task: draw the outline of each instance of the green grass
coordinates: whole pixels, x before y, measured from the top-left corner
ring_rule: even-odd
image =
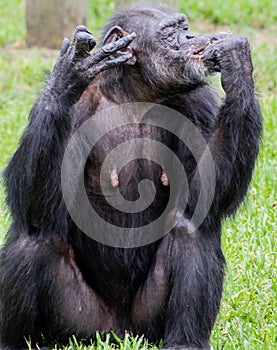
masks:
[[[123,350],[158,350],[161,348],[161,344],[153,345],[155,344],[149,344],[143,337],[133,336],[126,333],[123,339],[118,338],[115,333],[100,335],[97,331],[96,336],[96,341],[94,342],[91,341],[91,344],[86,346],[81,342],[78,342],[74,336],[69,341],[69,345],[63,350],[116,350],[114,349]],[[31,342],[27,342],[29,350],[33,350]],[[53,350],[61,350],[61,346],[55,345]],[[113,337],[113,341],[111,343],[111,337]]]
[[[226,1],[218,0],[198,1],[192,0],[184,1],[180,0],[179,5],[180,9],[188,15],[191,20],[196,21],[200,18],[208,18],[212,23],[220,25],[231,25],[235,24],[240,25],[249,25],[259,29],[263,27],[267,27],[272,24],[276,23],[277,17],[277,9],[275,0],[267,0],[263,1],[259,0],[254,0]]]
[[[192,31],[199,32],[215,31],[228,28],[234,32],[245,34],[251,38],[256,77],[264,118],[264,133],[263,142],[253,181],[246,203],[241,208],[235,218],[225,223],[223,235],[223,246],[228,265],[221,311],[214,329],[211,341],[213,349],[236,350],[275,350],[277,345],[276,332],[277,327],[276,310],[277,291],[276,250],[277,193],[277,96],[277,43],[276,39],[277,27],[277,7],[273,1],[225,1],[217,0],[202,2],[204,1],[180,1],[180,8],[190,17]],[[41,88],[43,77],[43,71],[53,65],[57,52],[39,48],[25,49],[24,44],[25,31],[24,18],[24,2],[19,0],[2,0],[0,6],[0,68],[0,123],[1,127],[0,144],[0,169],[2,169],[13,152],[26,125],[28,113],[37,93]],[[97,34],[106,17],[113,11],[113,1],[90,1],[88,24]],[[137,338],[127,337],[122,341],[113,346],[122,349],[149,349],[150,345]],[[67,350],[111,349],[108,336],[103,342],[98,336],[96,344],[86,348],[73,339]],[[0,195],[0,236],[2,240],[9,224],[9,217],[4,210],[2,189]]]

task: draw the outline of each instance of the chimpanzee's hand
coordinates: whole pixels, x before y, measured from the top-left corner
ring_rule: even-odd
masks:
[[[123,54],[114,58],[109,57],[116,52],[128,46],[133,41],[136,36],[135,33],[129,35],[121,38],[117,41],[106,45],[91,54],[90,51],[96,46],[96,41],[91,32],[84,25],[78,25],[75,31],[73,42],[70,43],[69,39],[65,38],[61,48],[60,54],[56,64],[51,75],[50,82],[50,88],[55,90],[58,95],[67,99],[72,103],[76,102],[90,82],[101,72],[107,69],[123,64],[128,61],[131,57],[129,54]]]
[[[207,46],[204,51],[204,61],[210,68],[221,72],[221,80],[222,86],[226,93],[232,89],[234,89],[244,81],[248,83],[252,82],[252,74],[253,70],[251,58],[251,52],[249,43],[247,38],[233,35],[227,35],[222,37],[219,36],[218,40],[213,40],[213,43]]]

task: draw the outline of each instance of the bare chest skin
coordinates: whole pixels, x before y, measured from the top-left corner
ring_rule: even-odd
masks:
[[[101,194],[108,196],[113,196],[117,187],[131,200],[135,200],[137,196],[137,186],[140,181],[146,178],[153,182],[155,186],[169,186],[169,180],[165,171],[162,166],[156,166],[151,159],[155,159],[155,155],[159,152],[158,146],[152,147],[147,140],[154,140],[170,146],[171,139],[167,134],[147,120],[138,123],[134,115],[130,114],[127,118],[123,126],[115,128],[102,136],[93,146],[89,155],[85,169],[86,179],[86,186],[88,193]],[[104,121],[100,118],[103,113],[112,119],[115,118],[116,110],[110,109],[118,105],[104,96],[96,82],[86,90],[80,100],[73,109],[74,123],[73,132],[87,120],[92,117],[93,121],[92,124],[95,130],[99,130],[99,135],[103,134],[103,130],[106,126],[107,120]]]

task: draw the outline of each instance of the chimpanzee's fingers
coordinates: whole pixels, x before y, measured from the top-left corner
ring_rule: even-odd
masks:
[[[102,47],[93,54],[92,55],[92,62],[97,63],[120,50],[126,47],[136,38],[136,34],[134,32],[129,35],[125,36],[114,42],[107,44],[106,45]]]
[[[126,54],[121,56],[120,56],[114,59],[108,60],[104,62],[103,63],[103,69],[107,69],[110,68],[115,67],[122,64],[126,62],[130,59],[132,58],[132,54]]]
[[[88,30],[85,26],[81,25],[78,25],[75,31],[74,37],[73,44],[75,48],[75,54],[78,55],[86,54],[90,52],[95,46],[96,45],[96,41],[91,31]]]
[[[70,40],[68,38],[64,38],[63,42],[61,47],[59,56],[61,57],[64,56],[64,55],[68,50],[70,46]]]
[[[114,59],[106,60],[96,65],[97,66],[94,65],[89,69],[87,73],[88,73],[90,79],[94,78],[95,76],[101,72],[106,70],[120,65],[123,64],[132,58],[132,54],[124,54],[126,55],[122,55]]]

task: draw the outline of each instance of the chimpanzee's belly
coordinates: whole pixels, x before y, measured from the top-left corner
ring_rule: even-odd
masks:
[[[102,187],[99,180],[85,187],[91,204],[96,212],[106,221],[114,225],[121,227],[141,227],[149,224],[158,218],[163,212],[168,204],[170,189],[169,183],[164,184],[162,177],[164,173],[162,168],[153,162],[150,162],[144,159],[139,159],[130,163],[118,173],[111,173],[106,179],[102,180]],[[106,184],[104,182],[111,182]]]

